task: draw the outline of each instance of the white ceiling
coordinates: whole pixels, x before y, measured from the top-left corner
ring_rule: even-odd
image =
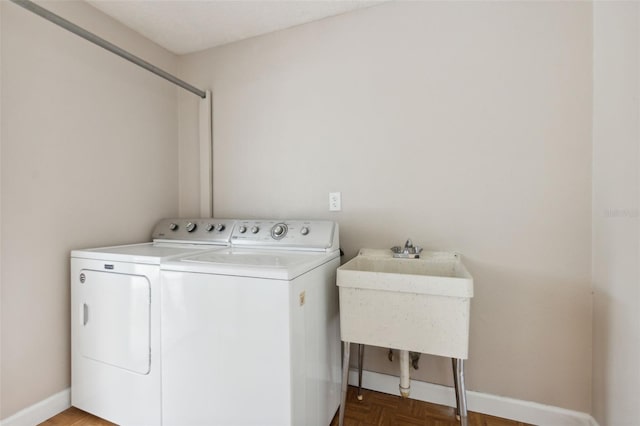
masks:
[[[103,12],[176,54],[189,53],[275,31],[378,4],[384,0],[242,0],[86,0],[92,5]]]

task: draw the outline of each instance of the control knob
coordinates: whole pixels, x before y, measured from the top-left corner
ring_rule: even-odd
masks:
[[[217,225],[216,229],[218,232],[222,232],[225,228],[225,225],[221,223]]]
[[[287,231],[287,225],[283,223],[279,223],[279,224],[274,225],[272,229],[271,230],[271,234],[273,238],[277,240],[281,239],[286,235]]]
[[[195,231],[197,229],[197,225],[196,223],[188,222],[186,226],[186,230],[190,233]]]
[[[251,228],[251,232],[254,234],[258,233],[260,229],[258,226],[254,226]]]
[[[169,224],[169,229],[172,231],[176,231],[178,228],[178,224],[172,222],[172,223]]]
[[[206,227],[206,231],[209,232],[210,232],[216,227],[213,224],[209,223]]]
[[[240,226],[239,227],[239,232],[241,233],[245,233],[247,229],[246,226],[242,225]]]
[[[302,227],[300,232],[301,232],[302,235],[308,235],[309,233],[309,228],[305,226],[303,227]]]

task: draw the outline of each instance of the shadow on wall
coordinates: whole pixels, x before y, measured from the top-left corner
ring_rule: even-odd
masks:
[[[616,325],[610,312],[615,309],[614,303],[608,294],[594,287],[593,294],[593,317],[594,331],[593,329],[594,340],[598,345],[598,350],[593,350],[593,365],[605,368],[593,368],[593,378],[594,394],[597,394],[598,391],[608,393],[609,380],[613,375],[613,369],[611,355],[613,353],[611,337],[616,330]],[[609,419],[613,417],[610,408],[611,405],[606,403],[605,398],[601,398],[593,397],[593,413],[597,413],[601,419]],[[628,365],[637,365],[637,359],[633,359]]]
[[[574,277],[543,274],[544,266],[535,271],[482,262],[474,258],[465,257],[465,264],[474,278],[474,296],[471,307],[470,342],[469,360],[466,371],[469,389],[553,405],[587,412],[589,407],[584,407],[584,401],[590,401],[591,383],[591,314],[592,298],[590,286]],[[517,389],[512,384],[518,382],[528,384]],[[475,383],[485,383],[485,389],[478,389]],[[570,407],[566,402],[568,393],[572,394]],[[545,399],[541,401],[537,395],[545,395]],[[576,394],[575,389],[580,389],[581,394]]]

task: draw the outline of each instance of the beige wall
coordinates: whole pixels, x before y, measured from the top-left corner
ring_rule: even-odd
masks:
[[[591,5],[586,3],[428,3],[391,3],[188,56],[180,60],[185,79],[214,91],[215,215],[332,218],[341,224],[342,246],[350,259],[360,247],[386,247],[410,237],[430,249],[459,250],[476,279],[468,379],[470,389],[590,412],[591,356],[590,271],[591,231]],[[198,215],[197,98],[181,93],[161,80],[7,2],[0,2],[0,136],[1,311],[0,418],[4,418],[69,386],[68,251],[72,248],[143,240],[157,218],[177,214]],[[633,136],[633,122],[619,138],[623,155],[607,143],[616,125],[605,107],[618,79],[596,55],[617,44],[612,22],[619,16],[599,12],[595,5],[594,214],[595,341],[593,398],[596,416],[603,425],[630,424],[633,396],[625,392],[640,381],[612,365],[634,366],[630,357],[638,358],[637,328],[637,289],[623,287],[637,278],[638,248],[623,235],[637,231],[636,221],[603,216],[606,208],[637,209],[637,174],[620,186],[616,173],[637,168],[637,148],[627,144]],[[178,59],[82,3],[55,2],[46,7],[171,71]],[[449,384],[449,363],[425,356],[415,378]],[[387,362],[382,350],[368,350],[365,368],[392,373],[398,367]],[[343,213],[328,213],[328,191],[343,191]],[[623,45],[615,52],[619,62],[638,45]],[[628,75],[620,84],[625,94],[638,83]],[[180,123],[179,172],[176,157],[177,116]],[[618,169],[616,154],[632,161]],[[637,36],[638,19],[625,27]]]
[[[213,90],[214,128],[214,211],[218,217],[304,217],[336,219],[341,225],[341,243],[349,259],[362,247],[388,247],[410,238],[429,249],[460,251],[475,278],[468,383],[470,389],[589,412],[591,397],[591,86],[592,23],[591,4],[573,2],[394,2],[180,58],[183,78]],[[198,214],[197,100],[180,94],[180,211],[182,215]],[[449,384],[450,362],[424,357],[415,378]],[[397,365],[389,365],[383,350],[371,350],[367,356],[365,368],[385,372],[397,372]],[[328,192],[342,191],[343,212],[328,213]]]
[[[2,269],[1,274],[1,375],[0,419],[70,387],[69,297],[69,249],[146,240],[157,218],[178,214],[177,90],[174,86],[6,1],[0,3],[1,21],[1,194]],[[47,8],[170,71],[176,69],[177,58],[82,2],[46,2]]]
[[[593,403],[594,416],[602,426],[633,426],[638,424],[638,390],[640,386],[640,252],[639,216],[640,166],[640,4],[636,2],[595,2],[594,7],[594,99],[593,128],[593,272],[594,294],[593,328],[594,368]]]

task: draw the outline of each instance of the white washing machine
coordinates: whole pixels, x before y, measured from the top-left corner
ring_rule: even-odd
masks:
[[[72,397],[72,405],[120,425],[161,425],[160,303],[160,264],[163,260],[182,255],[198,253],[228,246],[234,222],[229,220],[201,219],[167,219],[158,223],[153,232],[153,242],[130,245],[71,251]]]
[[[232,234],[230,249],[176,258],[162,264],[162,403],[164,424],[169,426],[296,425],[328,426],[339,406],[341,373],[338,298],[335,280],[339,259],[338,225],[329,221],[238,221]]]

